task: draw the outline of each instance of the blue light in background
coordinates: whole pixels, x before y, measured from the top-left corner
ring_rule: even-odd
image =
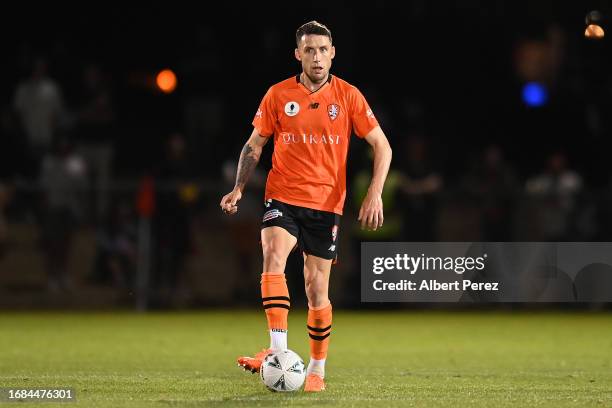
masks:
[[[522,91],[522,98],[524,102],[527,106],[534,107],[538,107],[542,106],[547,103],[548,99],[548,93],[546,88],[542,84],[535,82],[530,82],[525,84]]]

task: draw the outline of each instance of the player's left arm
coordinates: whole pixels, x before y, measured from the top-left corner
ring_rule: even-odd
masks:
[[[374,231],[378,228],[382,227],[384,219],[382,196],[383,187],[387,176],[392,157],[392,150],[387,138],[382,130],[380,126],[376,126],[365,136],[365,140],[371,145],[374,154],[373,173],[371,182],[366,195],[361,206],[358,219],[361,223],[362,228],[367,228]]]

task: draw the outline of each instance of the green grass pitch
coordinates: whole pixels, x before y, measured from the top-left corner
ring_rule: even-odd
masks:
[[[370,311],[366,312],[335,312],[327,369],[327,391],[319,394],[292,393],[286,394],[267,392],[257,376],[239,370],[234,361],[238,355],[260,350],[268,341],[263,311],[212,311],[196,313],[81,313],[0,313],[0,387],[72,387],[76,390],[77,404],[58,404],[46,403],[41,406],[126,407],[277,406],[402,407],[408,406],[491,407],[575,407],[612,407],[612,315],[579,313]],[[307,361],[308,344],[303,310],[290,313],[289,345]],[[29,406],[41,407],[40,403],[0,403],[0,407]]]

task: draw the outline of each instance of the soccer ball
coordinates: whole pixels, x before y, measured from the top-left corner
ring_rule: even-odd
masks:
[[[272,391],[279,392],[286,392],[297,391],[303,385],[305,378],[305,367],[302,358],[296,353],[290,350],[285,350],[271,353],[266,356],[262,364],[260,371],[261,378],[266,387]]]

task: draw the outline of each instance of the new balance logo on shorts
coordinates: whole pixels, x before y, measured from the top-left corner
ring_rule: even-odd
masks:
[[[277,209],[273,209],[264,213],[263,218],[263,222],[266,222],[275,218],[280,217],[283,215],[282,212]]]

